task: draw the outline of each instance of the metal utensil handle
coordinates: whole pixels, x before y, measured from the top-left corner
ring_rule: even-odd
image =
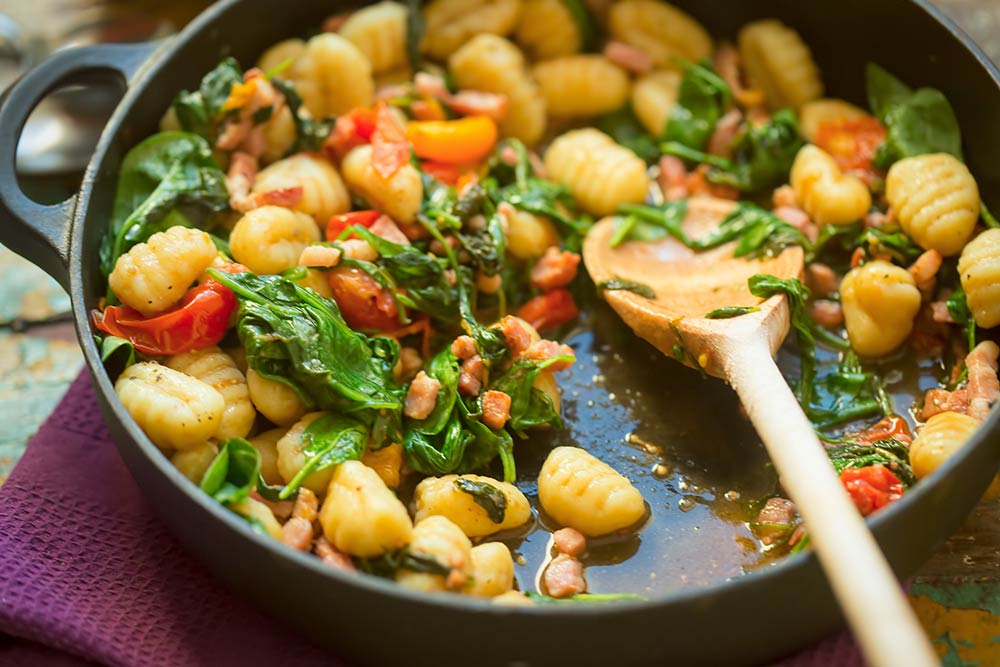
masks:
[[[22,191],[16,175],[16,150],[26,121],[39,102],[56,89],[72,84],[116,81],[125,91],[130,80],[156,47],[153,43],[125,44],[108,44],[69,49],[58,52],[28,72],[10,87],[0,100],[0,242],[46,271],[64,287],[68,288],[68,263],[71,225],[77,201],[76,195],[59,204],[43,205],[32,200]]]

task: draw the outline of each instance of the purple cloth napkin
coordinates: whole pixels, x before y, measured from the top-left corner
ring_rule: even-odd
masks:
[[[280,626],[224,589],[201,565],[190,557],[153,513],[120,458],[103,423],[89,377],[84,373],[76,379],[55,411],[31,442],[7,481],[0,488],[0,633],[0,665],[33,667],[169,667],[249,665],[337,666],[345,664]],[[859,667],[863,664],[850,637],[844,632],[774,667]]]

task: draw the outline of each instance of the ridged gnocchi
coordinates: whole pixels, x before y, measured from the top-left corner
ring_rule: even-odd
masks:
[[[231,358],[217,347],[214,346],[168,357],[164,362],[166,366],[201,380],[218,391],[225,401],[225,405],[215,437],[220,441],[229,438],[243,438],[249,433],[256,417],[256,411],[251,402],[245,378]]]
[[[628,149],[618,144],[608,136],[592,127],[568,132],[555,139],[545,153],[544,162],[550,178],[567,186],[583,209],[595,216],[602,216],[614,213],[619,205],[625,203],[643,203],[649,186],[645,162]]]
[[[352,556],[373,557],[408,545],[414,532],[410,517],[404,505],[378,476],[376,472],[359,461],[345,461],[335,467],[319,516],[325,538],[337,549]]]
[[[213,441],[207,441],[201,444],[186,450],[177,450],[170,458],[172,464],[186,477],[198,485],[205,473],[218,453],[218,444]]]
[[[459,527],[443,516],[431,516],[416,523],[413,529],[411,542],[408,546],[408,551],[415,556],[436,561],[443,569],[450,570],[448,575],[415,571],[402,567],[396,574],[396,581],[405,587],[423,591],[461,590],[468,582],[472,576],[471,542]]]
[[[817,138],[820,126],[826,122],[855,120],[871,116],[866,111],[848,102],[838,99],[824,98],[807,102],[799,109],[799,121],[798,128],[801,135],[811,142],[815,143]]]
[[[422,43],[422,50],[435,60],[445,60],[462,46],[479,35],[487,34],[498,35],[508,35],[516,27],[521,7],[520,0],[433,0],[424,7],[425,33]]]
[[[359,9],[352,13],[340,28],[339,33],[358,48],[371,64],[374,73],[379,74],[406,66],[408,62],[406,44],[407,8],[402,4],[394,2],[385,1]]]
[[[293,425],[276,443],[277,458],[276,463],[278,471],[285,483],[291,482],[305,464],[306,460],[302,450],[303,434],[311,423],[326,414],[322,412],[312,412],[306,414]],[[333,467],[314,472],[303,479],[301,485],[319,495],[326,489],[334,472]]]
[[[517,138],[530,147],[542,139],[546,126],[546,116],[545,101],[537,84],[528,71],[524,56],[514,44],[504,38],[488,34],[480,34],[450,56],[448,63],[456,85],[462,88],[502,94],[508,98],[507,112],[499,127],[502,136]]]
[[[140,362],[127,367],[115,383],[116,393],[128,412],[153,443],[162,449],[186,450],[200,445],[214,436],[218,429],[225,406],[225,400],[217,390],[202,381],[154,362]]]
[[[261,463],[260,473],[265,482],[272,485],[280,485],[284,483],[277,466],[278,455],[277,450],[277,443],[284,435],[287,429],[277,428],[265,431],[254,437],[249,439],[249,443],[257,450]]]
[[[580,31],[569,8],[564,0],[523,0],[520,16],[514,32],[515,41],[532,60],[541,60],[574,54],[581,50],[582,42]]]
[[[844,174],[833,158],[823,150],[813,145],[805,145],[797,154],[790,173],[790,181],[797,201],[813,221],[820,225],[832,224],[836,225],[853,223],[865,216],[871,207],[871,194],[867,186],[858,178],[850,174]]]
[[[972,234],[979,216],[980,198],[977,183],[965,165],[949,154],[939,153],[902,159],[891,166],[886,179],[886,197],[905,232],[925,250],[936,249],[944,256],[958,255]]]
[[[664,136],[671,112],[677,101],[679,88],[681,81],[681,73],[671,70],[658,70],[646,74],[637,79],[632,88],[631,95],[631,102],[633,111],[646,130],[655,137]]]
[[[626,72],[601,55],[573,55],[548,60],[534,66],[532,73],[540,88],[545,101],[547,112],[553,116],[572,118],[598,116],[619,109],[628,99],[630,82]]]
[[[677,67],[676,58],[696,62],[711,55],[712,39],[703,27],[693,18],[679,9],[660,0],[623,0],[612,5],[608,14],[609,31],[614,39],[635,46],[649,55],[657,67]]]
[[[595,537],[633,526],[645,515],[646,509],[642,496],[629,480],[602,461],[580,448],[562,446],[552,450],[543,464],[538,481],[539,500],[545,512],[561,525],[575,528],[585,535]]]
[[[514,575],[514,563],[510,550],[505,544],[497,542],[489,542],[473,547],[470,552],[472,564],[472,575],[471,584],[464,592],[474,596],[487,597],[495,597],[503,594],[513,589]]]
[[[977,324],[984,328],[991,328],[1000,324],[1000,229],[988,229],[981,233],[964,247],[958,262],[958,271],[967,302]]]
[[[362,463],[373,469],[390,489],[396,489],[399,485],[402,472],[403,460],[403,446],[399,443],[393,443],[376,450],[367,447],[361,459]]]
[[[261,376],[252,369],[247,369],[246,378],[251,400],[257,410],[266,418],[273,423],[280,426],[287,426],[292,424],[305,414],[307,407],[293,390],[284,383]]]
[[[313,154],[301,153],[275,162],[258,173],[254,182],[252,193],[262,193],[294,187],[302,187],[302,197],[293,209],[312,216],[318,225],[325,226],[332,215],[350,210],[351,204],[349,193],[335,167],[324,158]]]
[[[912,331],[914,320],[920,308],[921,296],[912,276],[907,270],[882,260],[876,260],[857,267],[848,272],[841,282],[840,293],[846,329],[852,346],[859,355],[870,357],[879,357],[891,353],[903,343]]]
[[[406,224],[414,221],[421,205],[423,193],[423,188],[419,172],[410,164],[403,165],[388,179],[383,178],[376,170],[372,163],[372,146],[367,145],[354,148],[344,159],[341,165],[341,173],[349,189],[364,200],[373,208],[385,213],[397,222]]]
[[[428,516],[444,516],[458,526],[470,538],[487,536],[500,531],[512,529],[523,525],[531,519],[531,509],[526,497],[516,486],[484,476],[467,474],[425,478],[418,484],[414,493],[415,519],[418,523]],[[476,497],[460,489],[458,485],[459,480],[492,487],[502,495],[506,502],[503,520],[497,524],[493,521],[485,508],[476,502]]]
[[[821,98],[824,90],[819,70],[808,47],[797,32],[776,20],[762,20],[747,25],[739,32],[738,41],[740,54],[752,84],[764,91],[769,106],[776,110],[787,107],[797,111],[807,102]]]
[[[261,67],[267,71],[268,66],[275,67],[291,57],[292,63],[280,74],[280,78],[287,79],[292,83],[302,98],[303,103],[313,117],[320,118],[345,113],[356,107],[365,107],[371,104],[374,93],[374,83],[371,63],[357,46],[343,36],[333,33],[321,33],[303,44],[298,40],[289,40],[273,47],[261,57]]]
[[[320,232],[315,220],[305,213],[282,207],[269,205],[250,210],[238,220],[230,235],[230,250],[234,259],[258,274],[277,274],[296,265],[300,254],[306,246],[320,240]]]
[[[175,226],[150,236],[146,242],[135,245],[126,253],[119,257],[109,277],[109,286],[121,302],[147,316],[163,311],[181,300],[189,287],[217,256],[218,252],[209,235],[203,231],[180,226]]]
[[[932,473],[958,451],[980,426],[979,421],[965,414],[947,411],[932,416],[919,430],[909,449],[909,457],[913,472],[917,479],[922,479]]]

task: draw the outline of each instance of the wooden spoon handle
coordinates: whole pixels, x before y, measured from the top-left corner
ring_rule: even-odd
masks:
[[[940,662],[871,533],[841,484],[821,443],[771,356],[766,339],[735,344],[725,362],[728,380],[738,394],[752,422],[763,441],[780,476],[781,483],[798,509],[808,529],[812,545],[868,663],[874,667],[905,665],[910,667],[937,666]]]

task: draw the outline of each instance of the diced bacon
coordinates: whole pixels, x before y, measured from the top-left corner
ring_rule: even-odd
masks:
[[[536,177],[544,179],[548,177],[547,169],[544,164],[540,156],[534,151],[528,151],[528,160],[533,172]]]
[[[813,296],[820,298],[831,296],[838,292],[840,284],[840,279],[835,271],[827,265],[818,262],[807,265],[805,274],[806,282]]]
[[[314,547],[314,552],[321,560],[326,565],[339,569],[352,572],[356,570],[352,560],[348,555],[340,551],[323,537],[321,537],[316,540]]]
[[[381,215],[369,228],[372,233],[384,239],[400,245],[411,246],[410,240],[389,216]]]
[[[811,303],[809,307],[810,315],[817,324],[829,329],[837,329],[843,324],[844,320],[842,305],[834,301],[826,300],[818,300]]]
[[[377,251],[366,241],[362,239],[348,239],[340,242],[344,257],[351,259],[365,261],[374,261],[378,256]]]
[[[438,380],[427,375],[424,371],[419,371],[410,385],[405,400],[404,414],[413,419],[425,419],[433,412],[441,386]]]
[[[410,146],[406,139],[405,131],[384,101],[376,104],[376,116],[375,127],[372,137],[372,165],[379,176],[384,179],[389,179],[403,166],[410,161]]]
[[[982,341],[966,356],[966,365],[968,369],[969,416],[981,421],[985,420],[991,407],[1000,397],[1000,381],[997,376],[1000,348],[994,341]]]
[[[942,388],[934,388],[929,390],[925,393],[923,406],[918,417],[923,421],[930,419],[934,415],[947,411],[954,392],[950,392]]]
[[[225,121],[222,129],[216,141],[215,146],[222,150],[233,150],[237,149],[249,133],[253,126],[251,118],[236,117]]]
[[[657,182],[663,194],[665,200],[671,201],[686,198],[688,194],[687,179],[688,173],[683,161],[675,156],[665,155],[660,158],[658,163],[659,171]]]
[[[524,359],[536,361],[544,361],[555,357],[566,356],[573,356],[574,360],[557,362],[547,367],[547,370],[558,371],[569,368],[575,361],[575,354],[572,348],[567,345],[550,340],[542,339],[533,343],[523,355]]]
[[[653,69],[654,63],[651,57],[642,49],[626,43],[612,40],[606,44],[603,52],[605,57],[614,64],[632,73],[641,74],[648,72]]]
[[[952,324],[956,323],[945,301],[935,301],[930,303],[933,322],[948,324]]]
[[[772,203],[775,208],[784,207],[798,207],[798,203],[793,188],[789,185],[784,185],[775,189],[772,195]]]
[[[883,213],[878,211],[874,211],[865,215],[863,219],[863,224],[865,228],[883,228],[892,222],[892,215]]]
[[[479,91],[463,90],[450,96],[445,100],[454,112],[466,116],[485,115],[498,122],[503,121],[508,111],[508,99],[505,95]]]
[[[477,271],[475,276],[477,289],[484,294],[495,294],[502,288],[502,276],[498,273],[493,275],[489,275],[482,271]]]
[[[296,499],[291,518],[282,527],[282,536],[281,541],[294,549],[302,551],[308,551],[313,539],[313,521],[317,518],[318,506],[318,500],[315,494],[303,486],[299,491]]]
[[[543,291],[547,291],[569,285],[576,277],[581,258],[579,254],[568,251],[561,251],[555,246],[550,246],[536,263],[531,272],[531,282],[537,288]]]
[[[497,430],[503,428],[506,424],[510,417],[511,396],[505,392],[493,390],[487,390],[482,397],[482,422],[492,429]]]
[[[808,226],[813,224],[806,212],[800,208],[788,206],[782,206],[774,209],[773,213],[783,221],[801,231],[805,231]]]
[[[555,547],[559,552],[575,558],[580,556],[586,550],[586,540],[585,536],[574,528],[565,527],[558,530],[553,533],[553,540]]]
[[[583,564],[578,560],[566,554],[558,554],[547,566],[543,575],[543,584],[548,595],[555,598],[565,598],[586,592],[587,588],[583,573]]]
[[[922,295],[929,297],[933,291],[936,284],[936,275],[943,261],[943,257],[939,251],[932,249],[921,254],[909,268],[909,271],[913,278],[916,286]]]
[[[258,158],[263,154],[267,146],[267,138],[265,134],[263,125],[258,124],[252,127],[240,145],[240,149]]]
[[[479,355],[476,354],[464,361],[461,366],[458,387],[459,392],[466,396],[476,396],[480,393],[486,374],[486,368],[484,363]]]
[[[265,206],[270,205],[288,207],[294,207],[301,202],[303,195],[303,186],[292,186],[253,194],[254,202],[257,206]]]
[[[301,266],[315,268],[332,268],[338,265],[341,256],[341,252],[338,248],[325,246],[311,245],[303,249],[298,260],[298,265]]]
[[[258,160],[251,155],[237,150],[232,154],[226,178],[226,186],[230,196],[230,204],[233,209],[241,212],[245,212],[255,207],[253,201],[249,195],[258,170]]]
[[[421,96],[439,99],[445,99],[450,96],[445,80],[441,77],[436,76],[425,72],[418,72],[414,78],[415,89]]]
[[[730,158],[733,152],[732,145],[742,122],[742,115],[740,111],[734,108],[729,111],[720,118],[707,144],[707,152],[714,155]]]
[[[451,346],[451,351],[459,360],[464,361],[477,354],[478,350],[474,339],[467,335],[461,335],[454,340]]]
[[[537,331],[529,324],[522,319],[512,315],[508,315],[501,319],[499,326],[504,336],[506,345],[514,360],[522,356],[539,337]]]
[[[758,515],[754,529],[757,536],[765,545],[773,544],[789,533],[792,529],[796,520],[797,513],[794,504],[788,499],[775,497],[767,500]]]

